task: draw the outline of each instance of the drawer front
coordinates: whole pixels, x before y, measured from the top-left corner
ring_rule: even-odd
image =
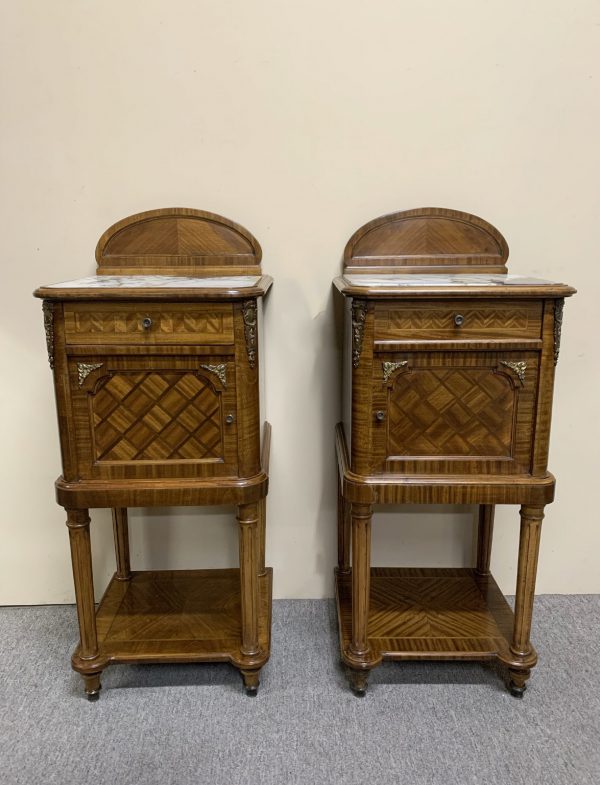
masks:
[[[455,300],[441,302],[433,301],[390,304],[382,303],[376,305],[374,323],[374,340],[413,340],[417,339],[442,340],[539,339],[541,335],[542,301],[473,301]]]
[[[377,356],[373,375],[373,472],[378,473],[404,473],[505,474],[528,473],[530,469],[539,363],[538,352],[472,352],[436,352]]]
[[[71,345],[132,344],[152,345],[200,343],[214,345],[233,343],[233,312],[231,303],[204,303],[196,304],[182,303],[166,304],[150,303],[146,304],[78,303],[64,306],[66,343]]]
[[[75,426],[79,476],[84,479],[124,479],[235,476],[237,472],[237,424],[235,364],[231,358],[215,357],[135,357],[94,355],[88,358],[80,357],[69,360],[69,376]]]

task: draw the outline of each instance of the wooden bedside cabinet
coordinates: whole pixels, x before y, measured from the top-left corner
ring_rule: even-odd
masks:
[[[554,371],[558,356],[564,298],[576,293],[570,286],[507,274],[508,247],[500,232],[479,217],[451,210],[429,208],[397,213],[374,220],[357,231],[345,247],[344,274],[333,282],[346,299],[344,398],[344,422],[338,426],[336,442],[339,473],[338,560],[336,587],[341,652],[354,692],[365,692],[369,670],[384,660],[499,660],[507,669],[510,692],[520,697],[537,658],[529,639],[543,507],[554,499],[554,479],[547,468]],[[439,569],[377,568],[370,565],[371,516],[374,504],[479,504],[477,559],[473,568]],[[521,524],[515,611],[511,610],[489,571],[495,504],[520,504]]]
[[[98,276],[39,288],[34,295],[42,298],[49,359],[54,375],[62,457],[63,474],[56,482],[57,501],[67,511],[80,636],[71,664],[83,677],[88,698],[98,698],[101,671],[112,662],[131,663],[227,661],[240,669],[248,694],[257,693],[260,669],[269,658],[273,570],[265,567],[265,498],[267,493],[270,426],[264,422],[261,439],[259,348],[262,300],[273,280],[262,274],[260,245],[246,229],[218,215],[191,209],[163,209],[130,216],[111,227],[101,238],[96,249]],[[164,571],[132,571],[130,567],[127,507],[218,505],[237,505],[240,543],[240,569]],[[95,612],[88,509],[112,507],[117,570]]]

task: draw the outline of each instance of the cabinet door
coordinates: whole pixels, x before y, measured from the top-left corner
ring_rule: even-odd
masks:
[[[69,379],[75,423],[79,473],[81,478],[97,479],[162,478],[233,476],[237,473],[237,434],[235,365],[232,357],[178,356],[146,356],[128,357],[108,354],[69,358]]]
[[[502,474],[529,473],[530,469],[539,361],[538,352],[490,352],[460,351],[456,352],[425,352],[377,355],[374,362],[373,389],[373,473]]]

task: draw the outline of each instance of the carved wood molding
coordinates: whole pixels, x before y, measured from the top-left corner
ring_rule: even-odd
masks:
[[[102,367],[103,363],[77,363],[78,375],[78,383],[80,388],[82,387],[84,382],[91,372],[98,369],[98,368]]]
[[[227,372],[226,364],[202,364],[200,367],[217,376],[223,387],[226,388],[227,375],[226,370]]]
[[[558,361],[560,346],[561,334],[563,315],[564,299],[559,299],[555,301],[554,316],[554,365],[556,366]]]
[[[383,374],[383,382],[386,383],[390,379],[391,375],[395,373],[398,369],[405,368],[408,364],[408,360],[396,362],[382,362]]]
[[[359,364],[362,350],[367,309],[366,301],[360,300],[353,300],[352,305],[352,357],[353,367],[357,368]]]
[[[525,375],[527,367],[526,362],[522,361],[517,362],[505,361],[500,360],[500,364],[505,366],[512,370],[518,377],[522,386],[524,386],[525,382]]]
[[[246,348],[250,367],[254,368],[256,363],[257,341],[257,310],[256,299],[247,300],[242,303],[242,311],[246,344]]]
[[[49,364],[52,370],[54,367],[54,303],[48,300],[44,300],[42,304],[43,312],[45,334],[46,336],[47,351]]]

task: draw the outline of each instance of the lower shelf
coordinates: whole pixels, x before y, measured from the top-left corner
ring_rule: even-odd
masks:
[[[100,658],[110,662],[132,663],[173,662],[206,662],[225,661],[241,667],[251,664],[259,668],[267,661],[270,650],[272,591],[272,568],[259,578],[259,632],[260,654],[249,658],[241,654],[240,569],[133,572],[130,580],[122,581],[113,577],[98,607],[96,619]]]
[[[369,655],[364,659],[367,668],[383,660],[453,660],[457,659],[481,660],[497,657],[509,665],[515,658],[509,649],[513,628],[513,613],[492,576],[480,576],[472,569],[372,568],[368,628]],[[351,574],[338,574],[336,576],[336,593],[342,659],[351,642],[352,622]]]

